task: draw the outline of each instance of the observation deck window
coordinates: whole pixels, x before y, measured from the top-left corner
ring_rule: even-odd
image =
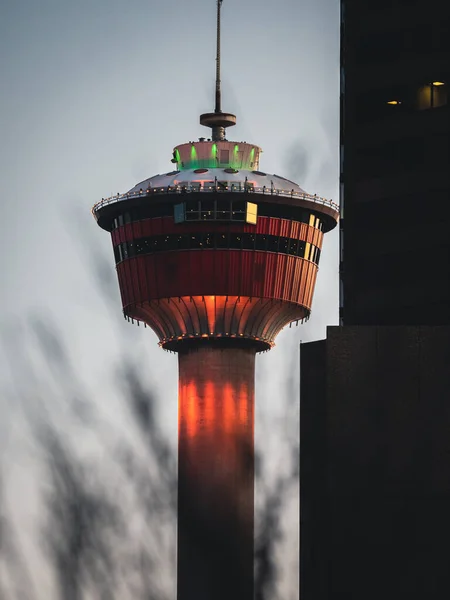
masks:
[[[200,219],[203,220],[213,220],[215,215],[215,205],[214,201],[203,201],[201,202],[200,211]]]
[[[230,220],[231,218],[231,205],[229,201],[225,200],[226,201],[218,200],[216,204],[216,212],[217,220]]]
[[[165,234],[136,239],[131,242],[123,242],[114,247],[114,252],[116,263],[139,256],[162,252],[186,250],[219,249],[246,250],[271,252],[291,255],[309,260],[318,265],[320,258],[320,249],[313,245],[302,240],[265,234],[226,232],[204,232],[206,233],[176,234]]]
[[[181,223],[185,221],[204,221],[208,220],[225,221],[238,221],[256,224],[258,216],[278,217],[310,224],[322,231],[324,222],[318,217],[310,221],[312,215],[310,211],[296,207],[263,203],[258,204],[250,202],[240,201],[233,202],[225,199],[212,200],[192,200],[174,205],[166,204],[148,204],[132,208],[114,217],[111,223],[111,231],[126,224],[142,220],[173,215],[175,223]]]
[[[175,223],[181,223],[187,221],[207,221],[211,220],[222,221],[234,221],[245,222],[251,224],[256,224],[258,207],[255,203],[243,201],[237,201],[221,200],[193,200],[178,204],[174,206],[174,219]]]
[[[217,248],[225,249],[229,247],[229,234],[227,233],[223,233],[221,234],[217,234],[216,245]]]
[[[238,221],[244,220],[243,215],[245,214],[246,206],[246,202],[244,201],[237,201],[232,204],[232,220],[240,220]]]

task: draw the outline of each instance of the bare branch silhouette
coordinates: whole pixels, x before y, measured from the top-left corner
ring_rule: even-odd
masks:
[[[158,423],[155,394],[145,382],[137,367],[127,355],[119,357],[120,368],[111,369],[111,378],[121,391],[121,411],[130,417],[127,432],[118,430],[103,419],[95,399],[85,390],[76,366],[71,364],[64,336],[48,321],[34,316],[28,331],[34,335],[40,360],[47,365],[45,372],[37,370],[29,356],[28,339],[15,339],[14,360],[18,361],[13,374],[17,382],[14,401],[21,407],[42,455],[46,476],[41,490],[45,509],[40,526],[49,571],[53,572],[58,600],[129,600],[168,600],[174,593],[177,493],[177,461],[172,447]],[[255,552],[257,566],[255,588],[256,600],[276,598],[279,573],[275,551],[282,539],[281,519],[288,491],[298,484],[298,446],[286,423],[280,425],[290,447],[290,469],[284,471],[271,483],[264,481],[265,472],[263,456],[256,456],[256,472],[263,494]],[[5,513],[8,509],[0,503],[0,564],[9,570],[13,588],[0,579],[0,593],[5,600],[43,600],[43,595],[34,587],[28,574],[29,569],[14,546],[14,535]],[[93,255],[97,256],[96,269],[108,271],[98,290],[107,305],[111,304],[111,270],[96,247]],[[102,460],[94,460],[88,452],[79,452],[88,439],[100,449]],[[200,533],[212,530],[207,515],[198,514],[196,525]],[[292,382],[288,382],[287,397],[297,397]],[[57,406],[64,406],[64,417],[54,413]],[[227,546],[226,532],[219,532],[223,536],[225,553]]]

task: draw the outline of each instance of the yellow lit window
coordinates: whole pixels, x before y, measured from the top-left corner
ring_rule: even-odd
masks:
[[[306,243],[305,248],[305,253],[304,258],[307,260],[311,259],[310,258],[311,249],[311,245],[310,243]]]
[[[444,82],[439,81],[435,81],[431,83],[420,87],[417,94],[417,108],[420,110],[425,110],[431,108],[436,108],[447,104],[447,90]]]
[[[256,224],[257,222],[257,204],[251,202],[247,202],[246,211],[246,222],[250,224]]]

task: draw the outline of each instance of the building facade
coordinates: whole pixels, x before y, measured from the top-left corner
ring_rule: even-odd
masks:
[[[341,4],[340,299],[340,327],[328,327],[327,340],[301,345],[301,600],[441,598],[449,594],[450,584],[448,573],[450,525],[450,436],[449,381],[450,341],[450,227],[448,205],[450,198],[449,154],[450,14],[448,3],[418,0],[342,0]]]
[[[367,1],[343,0],[341,31],[341,217],[341,323],[347,325],[450,324],[450,235],[450,213],[448,209],[450,194],[449,159],[450,106],[449,101],[450,73],[450,10],[448,3],[420,0],[371,0]]]

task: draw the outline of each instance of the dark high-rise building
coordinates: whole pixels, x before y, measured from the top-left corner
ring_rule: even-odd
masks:
[[[450,324],[450,212],[447,207],[450,199],[449,148],[450,114],[450,3],[431,0],[343,0],[341,6],[341,209],[341,278],[341,318],[344,325]]]
[[[340,327],[328,328],[327,339],[301,346],[301,600],[441,599],[450,593],[448,566],[450,559],[450,368],[450,187],[449,164],[450,9],[448,3],[418,0],[341,0],[341,262]]]
[[[100,227],[111,233],[124,314],[127,319],[149,325],[158,335],[161,347],[178,353],[179,375],[178,520],[178,600],[253,600],[254,472],[254,389],[256,353],[270,349],[279,331],[288,323],[309,318],[324,233],[335,227],[340,213],[333,202],[306,193],[295,183],[283,177],[258,170],[261,150],[256,144],[226,139],[226,130],[236,124],[236,117],[221,110],[220,63],[220,28],[221,0],[217,0],[217,58],[215,111],[201,115],[199,123],[211,129],[210,137],[184,143],[172,150],[172,171],[145,179],[124,194],[101,200],[92,211]]]

